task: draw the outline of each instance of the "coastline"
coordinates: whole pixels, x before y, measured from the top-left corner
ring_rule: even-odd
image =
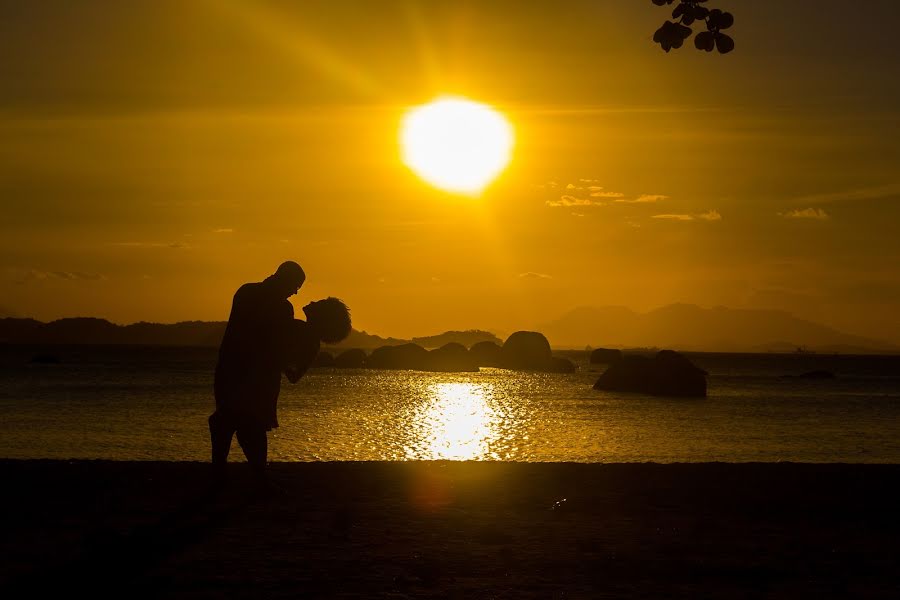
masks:
[[[5,492],[2,496],[2,588],[15,592],[88,590],[93,594],[125,594],[142,597],[552,598],[643,597],[896,597],[900,588],[898,492],[900,488],[900,465],[783,463],[629,463],[615,464],[464,462],[272,463],[270,473],[285,492],[264,498],[251,492],[246,464],[230,463],[228,485],[216,495],[207,494],[207,463],[0,460]]]

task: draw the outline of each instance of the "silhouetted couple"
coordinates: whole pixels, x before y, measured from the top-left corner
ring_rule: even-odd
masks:
[[[321,342],[336,343],[346,338],[351,328],[349,309],[342,301],[332,298],[311,302],[302,308],[307,321],[295,320],[293,307],[287,298],[297,293],[305,280],[305,273],[296,262],[288,261],[280,265],[275,273],[261,282],[244,284],[235,293],[229,319],[220,348],[215,373],[215,394],[216,410],[209,418],[214,474],[220,483],[223,479],[232,440],[235,434],[252,470],[262,484],[266,483],[265,474],[267,459],[267,432],[278,426],[277,405],[282,373],[293,383],[297,382],[312,364],[318,354]]]

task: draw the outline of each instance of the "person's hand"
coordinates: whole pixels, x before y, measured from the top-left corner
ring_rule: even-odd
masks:
[[[298,382],[301,376],[299,372],[293,367],[289,367],[285,369],[285,374],[288,379],[292,384]]]

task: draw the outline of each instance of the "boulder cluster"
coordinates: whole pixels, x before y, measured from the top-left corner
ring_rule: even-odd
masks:
[[[689,397],[705,397],[707,393],[706,372],[695,365],[687,358],[673,350],[662,350],[652,357],[637,355],[626,355],[611,363],[604,373],[599,377],[593,388],[598,390],[634,392],[660,396]]]
[[[573,373],[576,368],[573,362],[565,358],[552,356],[550,345],[544,334],[528,331],[514,332],[502,345],[487,341],[478,342],[468,349],[460,343],[449,343],[431,351],[412,343],[378,347],[369,354],[360,349],[350,349],[335,355],[325,351],[319,353],[314,366],[341,368],[402,369],[441,372],[476,372],[481,367],[492,367],[521,370],[562,373]]]

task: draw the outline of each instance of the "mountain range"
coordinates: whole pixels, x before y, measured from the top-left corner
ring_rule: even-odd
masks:
[[[0,318],[0,343],[12,344],[85,345],[141,345],[218,347],[224,334],[226,323],[195,321],[166,324],[141,322],[127,325],[118,325],[101,318],[78,317],[62,319],[46,323],[32,319]],[[478,330],[450,331],[434,336],[420,337],[409,340],[375,335],[362,331],[352,330],[349,337],[334,348],[357,348],[370,349],[387,345],[397,345],[412,342],[430,349],[452,342],[460,343],[468,347],[480,341],[503,342],[492,333]]]
[[[783,311],[700,307],[688,304],[672,304],[642,314],[623,307],[580,307],[537,327],[556,348],[610,347],[615,348],[656,347],[691,351],[792,352],[798,350],[847,353],[900,352],[900,347],[887,342],[844,333],[829,327],[799,318]],[[45,323],[33,319],[1,318],[0,323],[0,343],[19,344],[111,344],[197,346],[218,347],[227,323],[194,321],[166,324],[140,322],[128,325],[118,325],[100,318],[68,318]],[[427,348],[434,348],[454,341],[468,347],[479,341],[503,342],[494,334],[484,330],[450,331],[438,335],[408,339],[384,337],[353,329],[350,337],[335,348],[371,348],[413,342]]]
[[[581,307],[572,310],[555,320],[538,327],[556,347],[582,348],[588,345],[596,347],[654,347],[696,351],[773,351],[777,352],[802,350],[845,353],[862,352],[899,352],[900,347],[887,342],[841,332],[827,326],[799,318],[783,311],[717,307],[708,309],[689,304],[672,304],[641,314],[621,306]]]

